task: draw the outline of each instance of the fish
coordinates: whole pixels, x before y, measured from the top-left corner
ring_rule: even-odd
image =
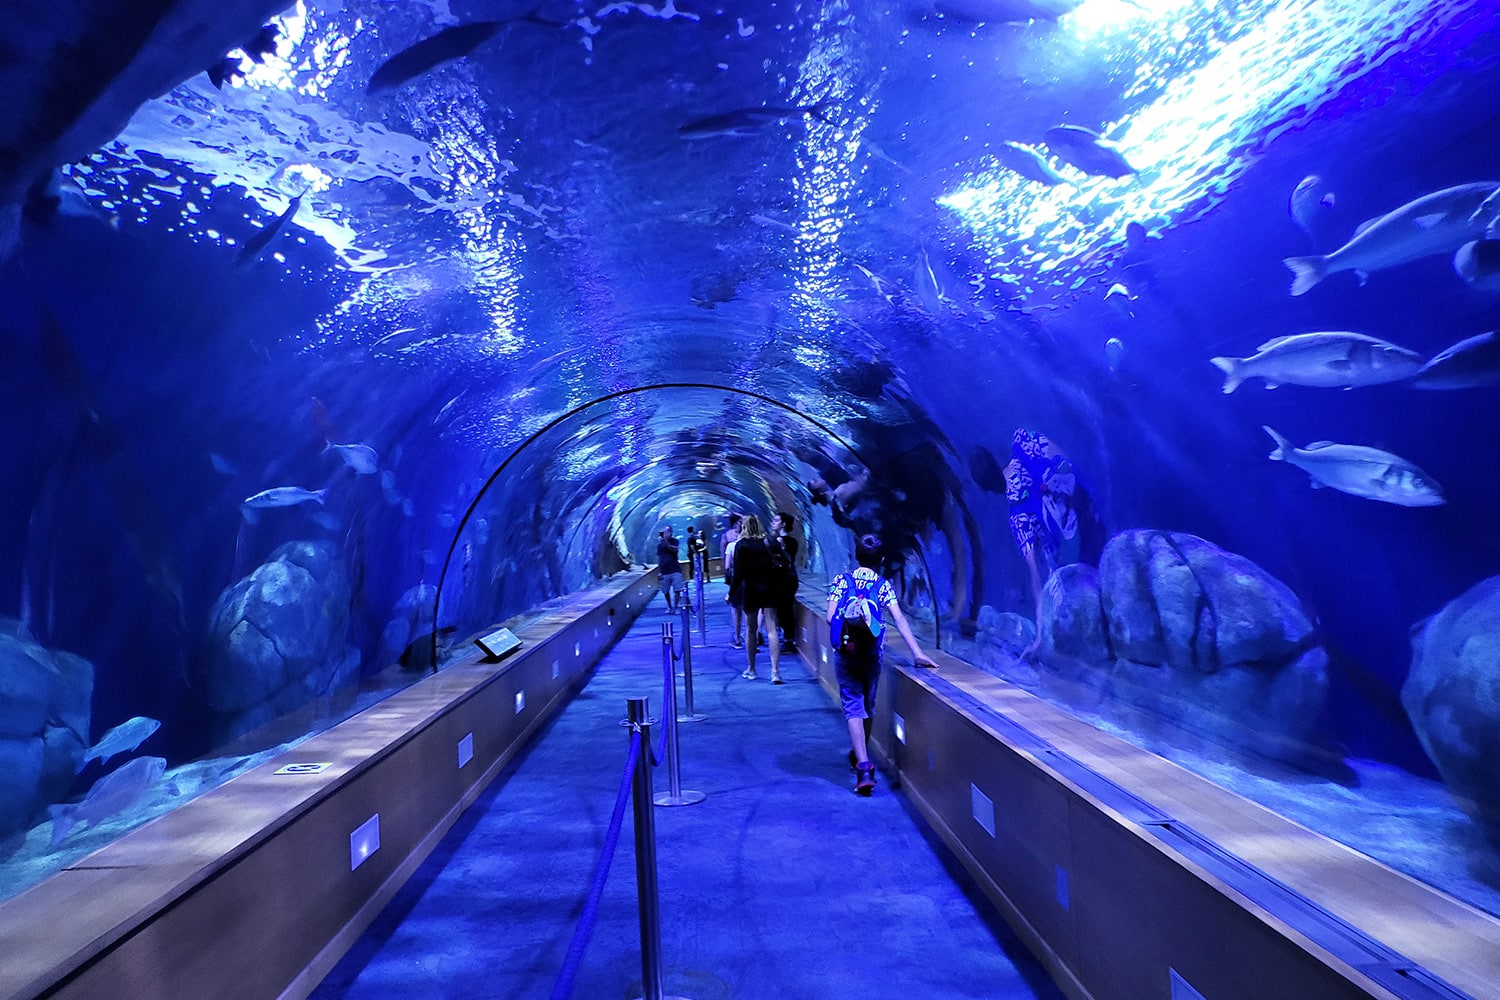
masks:
[[[1107,366],[1110,372],[1117,372],[1122,364],[1126,351],[1125,344],[1119,338],[1111,337],[1105,342],[1104,351]]]
[[[51,846],[56,848],[79,823],[95,825],[136,803],[159,781],[165,772],[166,760],[160,757],[137,757],[96,781],[81,802],[74,804],[61,804],[49,806],[47,812],[52,822]]]
[[[1447,188],[1427,194],[1363,224],[1346,244],[1329,254],[1284,258],[1284,264],[1293,272],[1292,296],[1301,296],[1330,275],[1344,270],[1355,270],[1362,284],[1370,271],[1390,268],[1431,255],[1455,252],[1467,242],[1483,238],[1489,221],[1480,208],[1500,190],[1500,182],[1479,182]]]
[[[789,107],[768,106],[738,109],[694,119],[678,126],[679,137],[685,140],[698,140],[729,136],[745,136],[757,134],[768,125],[811,117],[827,123],[826,112],[833,102],[826,100],[809,105]]]
[[[1289,212],[1296,223],[1312,240],[1317,240],[1328,212],[1337,203],[1334,194],[1326,190],[1322,178],[1317,175],[1307,175],[1295,188],[1289,199]]]
[[[1481,291],[1500,291],[1500,240],[1485,238],[1466,243],[1457,250],[1453,261],[1455,272],[1471,286]]]
[[[1017,142],[1005,141],[995,154],[1000,163],[1012,171],[1027,179],[1050,186],[1066,182],[1040,151],[1034,147]]]
[[[211,465],[216,472],[224,476],[233,477],[238,475],[238,471],[234,464],[227,458],[219,453],[215,452],[210,452],[208,457]]]
[[[446,62],[466,56],[479,46],[492,38],[509,22],[504,20],[485,20],[451,26],[396,53],[379,66],[368,81],[366,93],[372,96],[392,90]]]
[[[256,511],[260,509],[286,507],[307,503],[324,504],[327,490],[308,491],[299,487],[276,487],[256,494],[244,500],[241,506],[242,515],[248,523],[256,523],[258,516]]]
[[[1118,282],[1111,285],[1105,295],[1105,302],[1127,319],[1134,319],[1134,314],[1130,305],[1140,297],[1131,292],[1127,286]]]
[[[1427,362],[1412,378],[1410,384],[1420,389],[1456,389],[1480,387],[1500,383],[1500,337],[1494,332],[1486,332],[1463,340],[1444,350]]]
[[[236,257],[236,266],[240,268],[248,267],[256,260],[296,213],[307,191],[305,190],[291,199],[287,207],[275,221],[266,226],[245,242]]]
[[[242,56],[225,56],[211,66],[205,71],[212,85],[217,89],[221,89],[226,81],[232,84],[244,78],[245,73],[242,67]]]
[[[1399,456],[1371,447],[1319,441],[1299,450],[1268,425],[1261,428],[1275,440],[1276,447],[1268,457],[1274,461],[1285,461],[1302,469],[1311,476],[1313,488],[1327,486],[1354,496],[1410,507],[1436,506],[1446,502],[1437,483],[1422,470]]]
[[[77,181],[59,169],[54,169],[28,191],[22,211],[28,220],[46,226],[52,225],[57,218],[75,218],[102,223],[112,229],[119,229],[120,219],[118,214],[106,209],[90,198]]]
[[[1357,333],[1335,331],[1306,333],[1276,338],[1259,345],[1257,354],[1247,358],[1216,357],[1209,360],[1226,375],[1222,392],[1230,394],[1247,378],[1258,377],[1265,380],[1267,388],[1275,388],[1282,384],[1351,388],[1399,381],[1409,378],[1422,368],[1424,358],[1414,352],[1382,340]]]
[[[1133,174],[1137,171],[1127,160],[1117,146],[1089,129],[1072,125],[1060,125],[1048,129],[1045,134],[1047,146],[1061,159],[1087,174],[1119,178]]]
[[[934,9],[945,17],[976,23],[1022,23],[1030,21],[1055,21],[1076,9],[1083,0],[935,0]]]
[[[377,453],[371,448],[362,444],[352,444],[342,445],[327,441],[324,453],[333,452],[350,468],[360,475],[374,474],[379,471],[379,461]]]
[[[76,769],[80,773],[90,760],[97,759],[103,764],[116,754],[136,748],[159,729],[161,724],[158,720],[144,717],[135,717],[107,731],[97,744],[88,750]]]

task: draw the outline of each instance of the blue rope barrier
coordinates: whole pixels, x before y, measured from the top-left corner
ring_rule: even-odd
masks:
[[[598,908],[621,833],[625,806],[630,797],[632,781],[639,760],[642,744],[640,732],[636,730],[632,735],[625,770],[599,861],[596,867],[591,887],[562,968],[552,994],[552,1000],[567,1000],[571,997],[577,972],[597,920]]]

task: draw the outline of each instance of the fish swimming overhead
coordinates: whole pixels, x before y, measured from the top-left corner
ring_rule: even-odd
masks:
[[[1027,179],[1050,186],[1066,182],[1041,152],[1034,147],[1017,142],[1005,141],[995,152],[996,158],[1007,168]]]
[[[511,21],[507,20],[486,20],[451,26],[398,52],[382,63],[372,75],[366,87],[367,94],[374,95],[392,90],[446,62],[466,56],[479,46],[492,38]]]
[[[97,824],[137,802],[159,781],[165,771],[166,761],[160,757],[140,757],[132,760],[95,782],[81,803],[50,806],[47,811],[53,823],[51,843],[54,848],[63,841],[77,824],[84,823]]]
[[[1275,461],[1285,461],[1302,469],[1310,475],[1314,488],[1327,486],[1354,496],[1410,507],[1436,506],[1445,503],[1440,487],[1422,470],[1399,456],[1370,447],[1319,441],[1300,450],[1271,428],[1263,425],[1263,429],[1278,445],[1268,457]]]
[[[1455,252],[1466,243],[1483,238],[1491,218],[1480,208],[1500,190],[1500,182],[1481,182],[1452,187],[1425,195],[1361,226],[1346,244],[1329,254],[1284,258],[1284,263],[1294,273],[1291,295],[1300,296],[1331,274],[1352,269],[1362,277],[1371,271],[1392,267],[1431,255]]]
[[[1416,353],[1379,339],[1357,333],[1337,331],[1308,333],[1276,338],[1259,346],[1255,355],[1247,358],[1214,357],[1210,361],[1225,373],[1224,394],[1232,393],[1246,378],[1263,377],[1268,388],[1289,384],[1316,387],[1336,387],[1349,388],[1400,381],[1416,374],[1424,360]]]
[[[1500,240],[1485,238],[1466,243],[1455,252],[1454,263],[1455,272],[1474,288],[1483,291],[1500,291]]]
[[[691,120],[678,126],[679,137],[685,140],[697,140],[728,136],[745,136],[757,134],[769,125],[811,117],[827,123],[826,112],[832,101],[824,100],[811,105],[790,107],[770,106],[738,109]]]
[[[80,773],[90,760],[98,759],[102,763],[107,762],[109,758],[124,751],[133,750],[158,730],[161,724],[158,720],[144,717],[135,717],[109,730],[94,747],[89,749],[77,768]]]
[[[307,503],[324,504],[327,490],[308,491],[299,487],[278,487],[263,491],[244,500],[241,505],[241,511],[245,520],[250,523],[256,523],[258,509],[286,507]]]
[[[350,468],[360,475],[374,474],[379,471],[379,462],[377,453],[371,448],[362,444],[341,445],[328,441],[323,453],[334,452]]]
[[[1061,159],[1087,174],[1119,178],[1133,174],[1137,171],[1127,160],[1117,146],[1089,129],[1072,125],[1062,125],[1047,129],[1045,135],[1047,146]]]
[[[1329,210],[1335,206],[1335,196],[1327,191],[1322,178],[1316,175],[1308,175],[1296,187],[1289,199],[1289,212],[1296,223],[1313,241],[1317,239]]]
[[[1500,384],[1500,338],[1493,332],[1486,332],[1459,342],[1436,355],[1414,375],[1410,383],[1415,387],[1425,389],[1461,389]]]
[[[240,268],[247,267],[255,261],[277,235],[295,215],[306,192],[305,190],[300,194],[293,197],[284,211],[274,222],[260,230],[245,243],[236,257],[236,266]]]

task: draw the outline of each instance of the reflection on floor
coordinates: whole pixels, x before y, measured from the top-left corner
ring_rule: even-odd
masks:
[[[695,707],[707,720],[680,726],[682,787],[707,793],[702,805],[657,809],[665,992],[704,1000],[768,998],[1060,998],[1060,993],[898,794],[883,783],[871,800],[853,795],[843,718],[798,660],[784,660],[787,685],[770,685],[767,653],[760,651],[760,681],[744,681],[745,651],[732,649],[722,582],[707,587],[709,645],[693,647]],[[604,839],[628,744],[622,720],[628,697],[649,696],[654,716],[662,701],[661,624],[669,619],[659,596],[578,696],[461,820],[403,890],[312,995],[316,998],[541,997],[552,991]],[[638,996],[642,985],[630,815],[573,996],[590,998]],[[666,787],[666,774],[656,769],[657,789]]]

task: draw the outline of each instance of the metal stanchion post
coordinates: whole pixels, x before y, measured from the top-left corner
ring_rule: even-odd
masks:
[[[702,571],[697,575],[696,590],[699,632],[700,636],[700,646],[706,646],[707,642],[706,635],[706,605],[704,591],[704,578],[706,574],[707,562],[706,556],[702,558]]]
[[[627,698],[628,718],[625,724],[641,734],[642,754],[635,770],[632,794],[636,852],[639,921],[640,929],[644,1000],[686,1000],[678,997],[667,997],[663,995],[660,938],[660,908],[654,821],[652,804],[651,727],[647,697]]]
[[[690,623],[688,610],[684,608],[682,613],[683,643],[681,658],[683,667],[685,712],[675,717],[677,722],[691,722],[702,721],[707,717],[694,711],[692,660],[690,642]],[[701,601],[701,583],[699,594]]]
[[[677,738],[676,697],[672,627],[671,623],[664,623],[662,636],[664,687],[663,719],[665,727],[666,761],[669,783],[669,791],[656,795],[655,804],[665,806],[677,806],[693,804],[704,801],[707,796],[703,792],[681,790],[679,749]]]

